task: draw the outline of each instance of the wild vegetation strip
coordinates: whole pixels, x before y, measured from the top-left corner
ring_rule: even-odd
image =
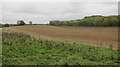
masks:
[[[103,46],[117,49],[118,47],[118,27],[75,27],[61,26],[57,26],[41,25],[29,25],[27,26],[21,26],[11,27],[3,28],[4,31],[4,29],[6,30],[15,31],[13,32],[18,32],[30,35],[31,36],[44,39],[59,40],[63,41],[67,41],[79,43],[85,43],[98,46]]]
[[[117,50],[115,50],[107,48],[97,47],[84,44],[75,43],[67,42],[57,41],[53,40],[49,40],[39,39],[31,37],[28,35],[23,34],[19,33],[7,32],[3,32],[2,43],[3,49],[2,47],[3,53],[3,65],[119,65],[119,60],[118,55],[119,55]]]

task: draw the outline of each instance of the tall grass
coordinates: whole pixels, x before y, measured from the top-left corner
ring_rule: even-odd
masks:
[[[119,57],[118,50],[115,50],[107,48],[97,47],[84,44],[80,44],[76,43],[66,42],[50,40],[46,40],[33,38],[27,35],[19,33],[3,32],[2,38],[3,54],[3,65],[117,65],[119,64],[119,60],[118,55]]]

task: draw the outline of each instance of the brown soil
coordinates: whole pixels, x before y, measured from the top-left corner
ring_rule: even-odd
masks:
[[[86,43],[92,45],[98,46],[102,46],[114,48],[118,48],[118,28],[116,27],[71,27],[59,26],[61,27],[56,26],[40,25],[33,25],[29,26],[20,26],[12,27],[2,28],[4,29],[8,29],[12,31],[19,32],[23,33],[28,34],[35,37],[47,39],[57,40],[68,41],[75,42]]]

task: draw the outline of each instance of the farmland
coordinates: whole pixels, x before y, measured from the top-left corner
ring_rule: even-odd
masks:
[[[91,46],[86,44],[74,43],[60,41],[52,40],[47,40],[35,38],[28,35],[22,33],[18,33],[7,31],[3,31],[2,34],[3,34],[2,41],[2,64],[5,65],[118,65],[119,63],[119,59],[118,57],[119,55],[117,50],[115,50],[107,48]]]
[[[113,48],[117,49],[118,47],[118,28],[116,27],[73,27],[61,26],[57,26],[41,25],[29,25],[31,26],[27,25],[29,26],[23,26],[3,28],[3,29],[12,31],[22,33],[29,35],[33,37],[45,39],[54,40],[66,41],[78,43],[83,43],[91,45],[100,46]]]
[[[48,67],[56,67],[58,66],[63,67],[61,66],[70,67],[68,66],[77,67],[95,67],[120,67],[120,51],[119,40],[120,14],[118,14],[120,10],[118,6],[118,2],[87,2],[87,0],[85,2],[81,2],[69,0],[65,1],[65,0],[61,1],[55,0],[54,1],[46,0],[43,2],[42,0],[38,2],[38,1],[33,0],[36,2],[11,2],[3,1],[0,10],[1,14],[0,19],[1,17],[0,24],[0,44],[1,42],[0,51],[0,62],[3,67],[11,66],[16,67],[22,67],[26,66],[35,67],[43,66]]]
[[[40,25],[28,25],[26,26],[21,26],[7,27],[3,28],[2,37],[2,61],[3,65],[118,65],[119,63],[119,53],[117,49],[118,42],[117,37],[118,39],[118,28],[116,27],[76,27],[58,26]]]

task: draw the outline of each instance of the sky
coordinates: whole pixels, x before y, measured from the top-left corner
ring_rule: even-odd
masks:
[[[5,23],[14,24],[18,21],[16,20],[23,20],[27,23],[29,23],[29,21],[32,21],[33,23],[40,24],[45,24],[50,22],[48,21],[55,20],[71,20],[84,18],[85,16],[98,15],[108,16],[111,15],[117,15],[118,13],[118,0],[106,0],[98,2],[97,0],[95,1],[96,0],[91,1],[89,0],[89,2],[81,0],[82,1],[74,0],[75,1],[71,0],[64,0],[64,1],[62,0],[60,1],[62,2],[57,2],[61,0],[59,0],[51,0],[51,2],[47,0],[40,0],[39,2],[37,1],[32,1],[34,0],[28,1],[24,0],[23,2],[22,0],[16,1],[13,0],[10,2],[6,0],[5,0],[2,2],[2,6],[0,6],[0,12],[2,16],[2,20],[0,22],[4,23],[5,25]]]

